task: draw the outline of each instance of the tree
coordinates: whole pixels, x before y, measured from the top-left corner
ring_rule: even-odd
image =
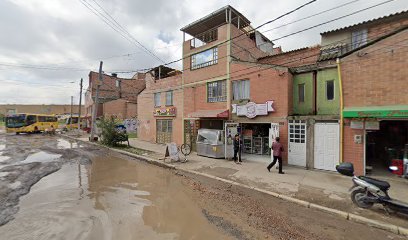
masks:
[[[123,141],[127,141],[127,134],[124,132],[119,131],[115,128],[116,124],[116,119],[112,116],[107,118],[103,117],[101,118],[97,124],[97,125],[101,132],[101,143],[108,146],[114,146],[118,144],[119,142]]]

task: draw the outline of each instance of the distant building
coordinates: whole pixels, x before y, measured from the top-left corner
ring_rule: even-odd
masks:
[[[70,114],[71,110],[71,105],[52,105],[54,104],[49,105],[45,105],[13,104],[3,104],[5,105],[0,105],[0,115],[3,115],[17,113],[27,113],[48,114],[54,114],[59,115]],[[74,114],[78,114],[78,105],[74,105],[72,110]],[[82,107],[81,111],[84,112],[84,107]]]
[[[100,86],[99,93],[97,116],[114,116],[122,119],[129,117],[135,118],[137,111],[137,96],[145,87],[144,73],[137,73],[131,79],[117,77],[117,74],[108,75],[103,73],[103,81]],[[92,117],[92,110],[94,106],[94,102],[96,95],[96,87],[99,80],[99,73],[90,71],[89,76],[89,86],[85,94],[85,111],[84,115],[88,117]]]

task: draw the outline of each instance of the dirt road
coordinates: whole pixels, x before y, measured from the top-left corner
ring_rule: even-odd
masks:
[[[0,239],[380,239],[405,239],[399,236],[377,229],[346,221],[331,215],[305,208],[259,193],[194,175],[188,175],[144,163],[109,151],[105,149],[68,141],[59,137],[44,137],[40,135],[27,135],[13,136],[0,133],[0,226]]]

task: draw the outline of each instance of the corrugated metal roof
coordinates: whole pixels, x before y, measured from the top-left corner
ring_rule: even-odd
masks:
[[[330,33],[344,30],[362,25],[372,23],[378,21],[382,21],[388,18],[395,17],[401,15],[408,15],[408,10],[403,10],[405,11],[402,11],[394,13],[384,16],[377,18],[376,18],[358,23],[340,28],[335,29],[320,33],[322,35]]]

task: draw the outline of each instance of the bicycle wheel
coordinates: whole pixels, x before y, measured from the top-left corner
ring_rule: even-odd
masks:
[[[182,144],[181,147],[181,152],[186,156],[190,154],[191,152],[191,148],[189,144]]]

